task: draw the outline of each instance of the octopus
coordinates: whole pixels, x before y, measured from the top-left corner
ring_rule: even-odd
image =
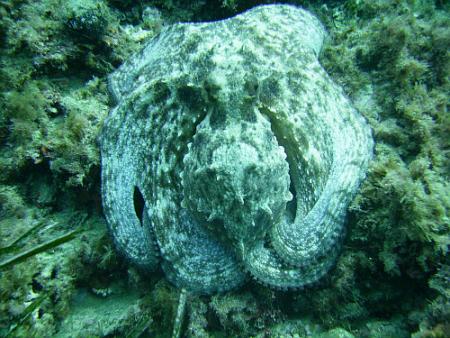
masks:
[[[315,283],[333,267],[339,255],[345,231],[347,209],[365,176],[373,152],[373,139],[367,122],[353,106],[340,87],[332,81],[318,61],[326,31],[317,18],[305,10],[289,5],[268,5],[256,7],[234,17],[216,22],[178,23],[165,27],[139,51],[109,76],[109,88],[115,103],[104,123],[100,138],[102,195],[105,216],[116,247],[131,263],[149,272],[160,266],[166,278],[177,287],[199,294],[222,292],[238,287],[250,276],[260,283],[282,290],[300,288]]]

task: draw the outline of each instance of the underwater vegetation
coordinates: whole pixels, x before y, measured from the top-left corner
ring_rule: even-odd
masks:
[[[105,78],[166,24],[181,21],[209,21],[232,16],[248,8],[271,1],[125,1],[0,0],[0,249],[0,262],[25,254],[26,258],[0,270],[0,336],[35,337],[58,336],[150,336],[163,337],[171,335],[179,291],[166,281],[161,271],[147,274],[127,265],[122,257],[116,255],[102,212],[100,200],[100,155],[97,140],[101,126],[111,106]],[[288,1],[303,6],[321,19],[329,34],[319,60],[331,78],[342,86],[356,108],[369,121],[375,140],[375,154],[365,181],[350,206],[342,252],[333,270],[316,285],[304,290],[281,292],[250,281],[235,291],[211,296],[187,296],[186,315],[182,329],[185,336],[206,337],[244,336],[389,337],[445,337],[450,330],[449,193],[449,143],[450,125],[448,109],[450,62],[449,4],[443,1],[349,0],[345,1]],[[57,240],[74,231],[81,231],[62,244]],[[38,247],[47,249],[34,255],[26,253]],[[20,237],[13,251],[3,250]]]

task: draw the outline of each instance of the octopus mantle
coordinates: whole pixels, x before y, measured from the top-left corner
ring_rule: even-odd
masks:
[[[279,288],[297,288],[315,282],[331,268],[339,252],[347,208],[366,172],[373,145],[370,129],[337,85],[332,82],[318,62],[318,55],[326,32],[316,17],[304,10],[288,5],[270,5],[255,8],[230,19],[207,23],[177,24],[167,27],[109,77],[110,89],[117,104],[106,119],[101,137],[102,177],[102,195],[105,215],[118,249],[136,265],[149,270],[161,264],[166,277],[178,287],[206,294],[238,287],[249,273],[258,281]]]

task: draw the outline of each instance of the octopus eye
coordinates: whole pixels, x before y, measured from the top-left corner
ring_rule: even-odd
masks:
[[[140,225],[143,226],[143,213],[145,202],[145,201],[142,194],[137,186],[134,187],[133,200],[134,208],[136,215],[140,222]]]

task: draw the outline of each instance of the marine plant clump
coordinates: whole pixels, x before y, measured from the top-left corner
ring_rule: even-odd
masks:
[[[82,38],[96,42],[101,40],[108,29],[108,25],[112,19],[112,15],[109,11],[108,6],[102,1],[84,1],[72,0],[67,2],[68,11],[66,24],[74,35]]]
[[[30,81],[23,88],[4,93],[2,102],[8,123],[7,144],[1,156],[2,175],[6,178],[14,176],[17,170],[27,170],[29,161],[35,165],[46,164],[52,174],[56,176],[64,172],[68,174],[67,186],[77,186],[91,183],[85,178],[91,174],[92,167],[99,164],[99,157],[98,150],[95,144],[96,137],[103,116],[106,112],[106,102],[99,96],[100,100],[85,96],[88,90],[83,89],[61,97],[54,86],[47,81]],[[94,80],[91,87],[96,92],[98,83]]]

